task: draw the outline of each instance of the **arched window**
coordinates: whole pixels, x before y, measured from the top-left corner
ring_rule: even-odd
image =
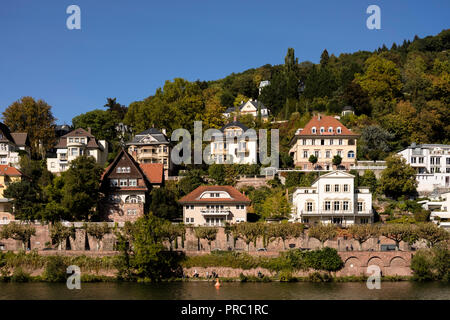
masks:
[[[125,200],[125,203],[141,203],[142,201],[140,197],[136,195],[129,195],[131,196],[127,196]]]
[[[311,132],[314,134],[316,134],[316,127],[312,127]]]
[[[326,128],[322,127],[321,126],[320,131],[321,134],[324,133],[325,129]]]
[[[341,127],[338,127],[336,130],[339,135],[341,132]]]
[[[333,132],[333,128],[331,127],[329,127],[328,130],[329,133],[332,133]]]
[[[354,151],[349,151],[347,156],[349,157],[347,158],[354,158],[355,156],[355,155]]]

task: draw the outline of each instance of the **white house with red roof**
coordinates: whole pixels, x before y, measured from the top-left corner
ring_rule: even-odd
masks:
[[[359,135],[354,133],[335,118],[331,116],[316,115],[308,122],[304,128],[298,129],[294,137],[291,141],[291,148],[289,152],[292,157],[296,166],[306,170],[320,169],[321,170],[333,170],[333,157],[339,155],[342,159],[341,168],[349,169],[351,164],[356,163],[357,141]],[[312,154],[317,158],[317,163],[314,165],[308,161]]]
[[[108,143],[104,140],[97,140],[91,133],[89,127],[87,131],[81,128],[78,128],[61,137],[55,147],[56,153],[54,157],[47,158],[47,169],[53,173],[60,173],[67,170],[71,161],[82,155],[89,155],[95,158],[98,164],[103,166],[107,160],[108,152]]]
[[[225,186],[207,185],[205,186],[200,186],[182,198],[178,201],[183,207],[183,220],[185,224],[190,224],[196,226],[223,226],[227,223],[247,222],[247,209],[251,202],[245,195],[241,193],[235,188],[231,186]]]

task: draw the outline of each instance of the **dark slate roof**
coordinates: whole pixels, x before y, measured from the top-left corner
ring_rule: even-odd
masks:
[[[135,135],[131,141],[127,143],[127,145],[144,144],[169,144],[169,140],[168,140],[166,135],[164,134],[159,130],[155,128],[150,128],[140,133]],[[157,141],[153,142],[145,143],[142,143],[139,141],[149,135],[155,139]]]
[[[351,111],[354,111],[354,108],[352,106],[346,105],[348,106],[344,106],[342,110],[345,111],[349,111],[347,110]]]
[[[29,142],[27,133],[18,133],[14,132],[16,133],[11,133],[11,135],[13,138],[16,145],[21,146],[29,146]]]
[[[242,128],[244,132],[248,130],[249,128],[245,126],[245,125],[238,121],[235,121],[228,123],[221,128],[220,130],[223,132],[226,128],[236,126]]]
[[[15,143],[13,138],[9,129],[6,125],[1,122],[0,123],[0,130],[3,134],[3,138],[0,139],[0,142],[8,142]]]

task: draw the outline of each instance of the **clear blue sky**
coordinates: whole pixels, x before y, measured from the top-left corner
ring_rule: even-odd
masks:
[[[436,34],[450,26],[450,2],[446,0],[415,1],[399,0],[394,1],[360,0],[330,1],[244,0],[169,0],[163,1],[105,0],[0,0],[0,113],[13,102],[26,95],[43,99],[51,105],[58,123],[70,123],[74,116],[103,106],[107,97],[116,97],[119,102],[125,105],[153,94],[166,80],[181,77],[190,80],[212,80],[221,78],[233,72],[239,72],[266,64],[282,64],[288,47],[293,47],[300,61],[308,60],[317,63],[323,48],[336,55],[359,50],[373,50],[385,43],[389,48],[393,42],[401,43],[405,39],[412,39],[416,33],[421,37]],[[81,7],[81,30],[67,30],[66,25],[66,9],[71,3]],[[366,9],[372,3],[381,7],[381,30],[366,29]]]

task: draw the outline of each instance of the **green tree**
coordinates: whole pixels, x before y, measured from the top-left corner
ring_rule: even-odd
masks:
[[[205,239],[207,240],[210,251],[211,251],[211,242],[215,240],[217,236],[218,229],[214,227],[196,227],[194,230],[194,232],[197,238],[200,239]]]
[[[57,249],[61,250],[61,246],[63,242],[67,240],[67,238],[72,237],[70,238],[75,239],[75,231],[76,233],[75,227],[65,227],[60,221],[53,223],[50,228],[50,237],[52,241],[52,244],[54,244],[59,248]]]
[[[376,191],[377,185],[377,180],[375,175],[373,171],[371,170],[365,170],[363,176],[361,176],[360,181],[361,179],[360,185],[369,187],[371,193],[373,193]]]
[[[87,233],[91,236],[96,239],[97,243],[97,251],[99,251],[101,247],[102,241],[105,235],[106,235],[112,232],[112,230],[110,226],[105,222],[103,223],[85,223],[85,229]]]
[[[380,230],[380,234],[389,239],[394,240],[398,251],[400,250],[399,246],[401,241],[407,242],[411,244],[416,239],[417,233],[410,224],[402,224],[400,223],[396,224],[386,224],[382,226]]]
[[[307,160],[312,164],[313,168],[314,166],[317,162],[318,160],[316,156],[314,155],[310,155],[309,159]]]
[[[20,241],[22,242],[22,246],[24,250],[27,248],[32,249],[30,248],[31,244],[30,241],[31,237],[36,235],[36,228],[29,224],[19,224],[15,222],[11,222],[3,227],[0,232],[0,238],[3,239],[9,239],[9,238]]]
[[[333,165],[337,166],[336,167],[336,168],[339,167],[339,166],[342,162],[342,157],[339,155],[335,155],[332,160]]]
[[[151,199],[149,210],[151,212],[156,216],[168,220],[172,220],[181,217],[181,209],[176,199],[176,195],[171,190],[164,187],[160,188],[155,188],[152,190],[150,195]]]
[[[418,237],[426,241],[429,248],[436,246],[439,243],[450,239],[450,233],[443,229],[439,227],[435,224],[431,222],[427,222],[429,223],[420,223],[418,226]]]
[[[321,244],[322,249],[323,248],[326,241],[335,238],[337,235],[337,228],[335,225],[331,224],[322,224],[320,223],[309,228],[308,231],[308,236],[319,240]]]
[[[287,200],[285,195],[283,191],[280,191],[266,198],[263,202],[261,208],[261,216],[266,219],[286,219],[290,217],[292,207],[291,203]]]
[[[225,184],[226,174],[225,165],[223,164],[211,164],[209,167],[208,171],[209,177],[213,179],[215,183],[219,185],[223,185]]]
[[[386,169],[383,170],[379,181],[379,187],[381,192],[387,196],[392,198],[397,199],[401,196],[407,196],[415,194],[417,192],[416,190],[417,182],[415,176],[415,170],[411,166],[406,163],[405,159],[397,155],[386,158]]]
[[[31,147],[31,152],[34,157],[44,157],[46,151],[53,147],[55,140],[55,133],[54,129],[55,123],[55,119],[51,111],[51,106],[46,103],[45,101],[40,99],[36,101],[32,97],[26,96],[15,102],[5,109],[3,113],[4,122],[12,132],[26,132],[30,141]],[[40,149],[39,144],[42,143],[43,149]]]
[[[203,178],[203,173],[201,170],[197,169],[191,169],[193,170],[188,170],[185,176],[179,181],[178,186],[183,194],[185,195],[191,192],[197,188],[198,187],[206,183],[204,179]]]
[[[390,143],[394,137],[391,133],[376,125],[370,125],[362,129],[361,136],[358,145],[359,152],[362,158],[370,160],[381,160],[386,157],[387,153],[391,151],[391,147]]]
[[[249,253],[249,247],[252,242],[256,245],[256,242],[258,238],[264,234],[263,224],[259,223],[244,222],[242,223],[237,224],[236,230],[239,235],[240,238],[243,239],[247,246],[247,250]]]
[[[319,250],[315,250],[308,253],[306,257],[307,265],[311,268],[315,270],[321,270],[329,272],[327,273],[335,272],[340,270],[344,267],[344,263],[341,258],[336,249],[327,247],[326,247]]]
[[[180,224],[176,224],[166,221],[162,226],[162,231],[164,240],[165,238],[169,243],[170,251],[174,250],[173,249],[173,243],[178,237],[182,237],[186,231],[184,225]]]
[[[64,177],[64,182],[62,204],[67,209],[71,216],[71,221],[82,221],[97,220],[101,218],[97,210],[96,209],[101,199],[99,180],[104,170],[98,165],[93,157],[84,155],[78,157],[70,162],[70,166],[68,170],[63,173]]]
[[[362,251],[362,247],[363,243],[370,239],[379,235],[379,229],[377,226],[369,224],[352,224],[348,229],[349,232],[355,240],[357,240],[360,246],[360,251]]]

